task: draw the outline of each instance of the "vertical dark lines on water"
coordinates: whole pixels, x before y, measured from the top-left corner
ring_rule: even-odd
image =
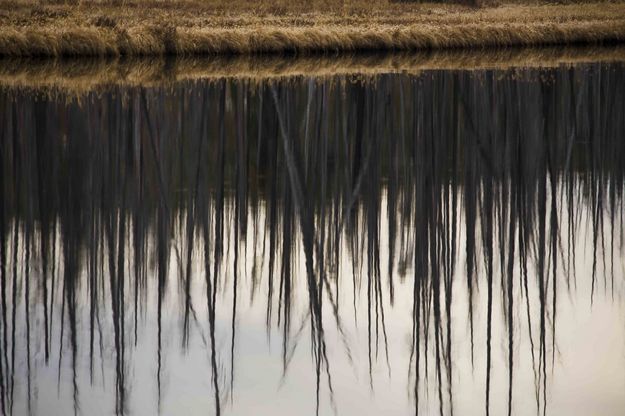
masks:
[[[19,221],[14,221],[13,242],[13,265],[12,308],[11,343],[11,378],[10,395],[9,399],[10,403],[9,408],[11,414],[13,407],[15,373],[15,361],[16,321],[17,295],[16,284],[18,277],[17,269],[18,265],[17,259],[18,251],[18,244],[19,232],[18,234]],[[17,127],[17,109],[14,108],[12,112],[13,144],[14,181],[15,191],[19,195],[19,183],[20,173],[17,167],[19,159],[16,155],[18,130]],[[5,355],[7,350],[6,315],[8,312],[5,306],[6,298],[4,295],[4,284],[3,287],[3,308],[4,338],[3,343],[4,345]],[[3,233],[2,244],[6,249],[4,234]],[[3,263],[6,265],[6,255]],[[1,398],[4,404],[5,397]],[[8,368],[5,360],[5,368]],[[18,204],[17,199],[14,203]]]
[[[246,147],[247,143],[244,122],[246,118],[247,104],[247,89],[245,83],[236,87],[236,95],[235,124],[236,138],[235,155],[236,159],[235,166],[235,182],[236,186],[234,226],[233,228],[234,236],[234,254],[232,288],[233,296],[232,311],[230,365],[230,398],[232,403],[234,396],[235,354],[236,318],[239,264],[240,246],[240,238],[247,232],[245,219],[247,218],[246,193],[248,154]]]
[[[494,255],[493,250],[493,232],[494,212],[493,177],[496,173],[491,169],[495,160],[489,158],[490,155],[482,152],[482,156],[486,170],[482,184],[483,197],[481,200],[480,212],[479,216],[481,225],[481,233],[483,242],[485,261],[485,267],[487,290],[487,312],[486,321],[487,325],[486,346],[486,391],[485,412],[487,416],[490,414],[490,392],[491,372],[492,350],[491,351],[493,288],[493,259]],[[490,150],[495,145],[492,141],[491,131],[486,130],[486,132],[478,131],[474,139],[476,144],[482,150],[486,149]],[[492,74],[486,74],[483,89],[490,92],[489,85],[490,87]],[[486,95],[487,103],[492,103],[494,97]],[[494,113],[498,108],[492,104],[489,107]],[[483,136],[487,136],[487,144],[483,145],[484,140]],[[480,114],[483,118],[485,113]]]
[[[328,377],[328,387],[332,392],[329,370],[325,348],[325,342],[323,329],[322,308],[321,300],[323,280],[322,276],[316,277],[314,254],[315,227],[310,209],[309,193],[304,191],[301,177],[291,143],[281,104],[282,100],[279,96],[275,86],[271,85],[271,92],[277,114],[283,153],[285,159],[291,193],[294,201],[294,205],[300,221],[300,229],[304,246],[311,327],[312,353],[315,359],[316,375],[316,414],[319,414],[320,396],[320,381],[322,369],[326,369]]]
[[[352,367],[362,363],[370,389],[379,389],[406,365],[415,414],[454,414],[460,384],[458,362],[465,358],[484,381],[484,414],[515,413],[524,360],[531,360],[537,414],[548,414],[549,380],[556,367],[561,303],[582,283],[588,283],[592,300],[607,294],[617,300],[623,231],[625,69],[622,64],[587,64],[569,68],[468,71],[426,71],[421,73],[257,81],[232,79],[185,81],[166,87],[114,87],[76,100],[61,93],[37,95],[25,90],[0,87],[0,406],[3,414],[42,413],[37,393],[42,387],[39,368],[56,371],[59,396],[69,394],[75,414],[91,390],[109,388],[115,414],[130,414],[141,405],[155,406],[151,412],[169,412],[171,345],[190,351],[202,341],[207,365],[203,372],[215,415],[236,404],[244,389],[234,392],[248,368],[237,358],[250,348],[245,343],[249,304],[260,302],[267,338],[278,336],[283,380],[300,344],[309,349],[315,381],[309,392],[318,415],[336,407],[331,363],[346,359]],[[156,350],[154,403],[137,403],[145,392],[137,375],[144,344]],[[396,357],[396,310],[408,297],[410,304],[410,355],[407,363]],[[587,277],[579,272],[583,252],[590,260]],[[507,385],[497,386],[496,375],[505,370]],[[351,328],[368,340],[356,346]],[[586,219],[591,237],[583,245]]]
[[[7,393],[8,387],[8,376],[9,372],[7,352],[8,348],[7,312],[7,266],[6,243],[5,204],[3,200],[0,204],[0,288],[2,315],[2,346],[3,353],[0,357],[0,407],[3,415],[7,414],[7,397],[11,395]],[[4,155],[6,147],[3,142],[0,146],[0,192],[4,197],[5,193],[4,166],[5,155]],[[3,125],[8,125],[8,117],[5,103],[0,103],[0,118],[3,122]]]

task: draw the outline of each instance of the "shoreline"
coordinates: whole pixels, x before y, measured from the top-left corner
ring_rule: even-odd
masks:
[[[396,73],[415,74],[436,70],[470,71],[478,70],[509,71],[532,68],[539,69],[581,64],[625,62],[625,44],[611,47],[565,47],[485,49],[476,51],[466,50],[443,50],[409,53],[342,54],[337,56],[314,55],[294,57],[245,55],[204,57],[119,57],[87,58],[0,58],[0,89],[7,88],[31,89],[41,91],[62,91],[79,94],[91,91],[102,91],[112,87],[131,87],[174,86],[182,82],[192,82],[205,80],[240,79],[253,83],[271,80],[281,80],[307,76],[319,79],[338,76],[352,76],[358,80],[379,75]]]
[[[225,12],[195,3],[147,3],[152,8],[106,5],[52,5],[22,4],[18,2],[0,2],[0,57],[163,56],[336,53],[374,51],[412,51],[446,49],[477,49],[490,47],[617,44],[625,42],[625,1],[576,4],[506,4],[495,7],[474,8],[455,5],[390,3],[370,4],[370,10],[359,9],[355,12],[343,9],[323,9],[316,11],[279,10],[259,12]]]

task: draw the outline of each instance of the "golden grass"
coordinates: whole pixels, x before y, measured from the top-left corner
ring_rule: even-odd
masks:
[[[469,48],[503,46],[620,42],[625,41],[625,1],[576,4],[514,3],[476,8],[459,5],[392,3],[387,0],[358,0],[354,1],[320,0],[287,2],[264,0],[256,2],[249,0],[208,0],[204,2],[157,2],[146,0],[131,2],[59,4],[43,4],[0,0],[0,55],[17,57],[34,56],[144,56],[157,55],[234,54],[436,49],[441,48]]]
[[[451,50],[428,52],[380,54],[344,54],[334,57],[318,55],[301,57],[249,56],[174,58],[156,57],[134,58],[64,59],[6,58],[0,66],[0,87],[31,89],[44,92],[59,91],[81,94],[86,92],[104,90],[112,86],[134,87],[139,86],[174,85],[179,82],[209,79],[238,78],[253,81],[310,76],[320,78],[338,75],[352,75],[356,77],[364,77],[387,73],[408,73],[417,74],[422,71],[440,69],[462,70],[523,68],[532,67],[550,67],[588,62],[625,62],[625,45],[609,47],[563,47],[490,49],[481,51]]]

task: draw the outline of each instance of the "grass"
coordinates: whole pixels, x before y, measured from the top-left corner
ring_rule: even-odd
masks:
[[[553,4],[541,2],[491,4],[478,7],[455,4],[426,4],[365,0],[348,1],[322,0],[285,2],[281,0],[252,2],[245,0],[196,2],[192,1],[167,2],[150,0],[53,4],[0,0],[0,56],[145,56],[166,55],[289,53],[491,47],[502,46],[607,43],[625,41],[625,1]]]
[[[19,88],[30,88],[39,91],[75,93],[79,95],[96,90],[105,90],[114,85],[131,87],[140,86],[174,85],[179,82],[207,79],[245,79],[255,82],[270,79],[291,79],[303,75],[321,78],[343,75],[353,75],[359,77],[369,77],[384,73],[408,73],[417,74],[422,71],[436,69],[467,70],[504,68],[553,67],[588,62],[625,62],[625,45],[608,46],[591,46],[489,49],[477,51],[461,50],[446,50],[398,53],[341,54],[337,56],[315,55],[299,57],[277,56],[253,56],[245,55],[201,57],[137,57],[131,58],[119,57],[50,59],[28,58],[4,58],[0,67],[0,87]]]

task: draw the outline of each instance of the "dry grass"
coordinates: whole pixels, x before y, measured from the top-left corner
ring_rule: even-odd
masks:
[[[134,87],[138,86],[173,85],[179,82],[209,79],[238,78],[252,81],[293,78],[301,76],[313,76],[317,78],[339,75],[351,75],[355,77],[366,77],[384,73],[414,73],[435,69],[469,70],[482,69],[502,69],[518,67],[549,67],[587,62],[625,62],[625,45],[610,47],[565,47],[492,49],[481,51],[451,50],[427,52],[385,54],[345,54],[335,57],[317,55],[302,57],[256,57],[248,56],[175,58],[155,57],[133,58],[64,59],[10,58],[4,60],[0,68],[0,87],[33,89],[40,92],[62,91],[79,95],[89,91],[104,90],[112,86]]]
[[[468,48],[497,46],[616,42],[625,41],[625,1],[591,3],[549,4],[539,2],[527,3],[506,3],[478,8],[460,5],[400,3],[369,0],[344,1],[332,0],[293,1],[209,0],[202,2],[115,1],[106,3],[45,4],[0,0],[0,56],[77,56],[230,54],[393,50],[408,50],[446,48]]]

